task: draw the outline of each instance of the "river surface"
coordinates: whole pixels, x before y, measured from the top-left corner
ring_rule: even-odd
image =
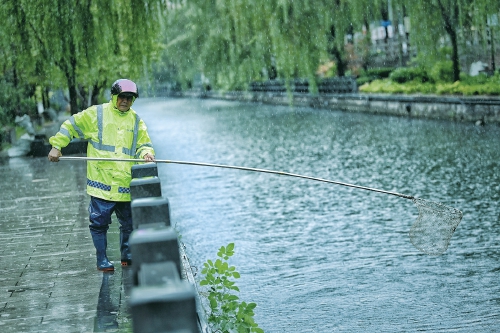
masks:
[[[500,182],[500,127],[478,127],[468,124],[351,113],[335,111],[210,100],[166,99],[142,99],[133,105],[148,125],[158,158],[223,164],[284,171],[396,192],[438,202],[460,209],[465,214],[444,255],[432,256],[418,251],[409,240],[408,232],[418,216],[418,210],[411,200],[386,194],[291,177],[243,171],[194,166],[164,164],[159,167],[163,195],[170,200],[172,220],[181,236],[192,264],[200,270],[207,259],[217,259],[216,253],[221,246],[235,242],[235,254],[229,261],[242,276],[237,281],[241,300],[257,303],[254,320],[267,332],[498,332],[500,328]]]

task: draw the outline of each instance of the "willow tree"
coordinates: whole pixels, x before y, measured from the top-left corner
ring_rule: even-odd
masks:
[[[192,0],[180,3],[170,14],[166,29],[166,51],[171,57],[182,72],[191,72],[195,69],[203,72],[218,87],[224,89],[243,89],[253,80],[279,77],[286,80],[307,77],[313,79],[319,63],[334,55],[338,59],[344,59],[343,49],[344,35],[350,25],[348,0],[336,0],[332,2],[322,0],[294,1],[290,0],[274,1],[261,0],[255,1],[233,0]]]
[[[232,1],[228,0],[208,1],[199,1],[187,1],[171,9],[166,23],[165,46],[165,51],[169,60],[182,74],[182,81],[190,81],[195,74],[201,72],[210,79],[211,84],[223,89],[244,89],[249,82],[259,78],[263,68],[271,69],[272,55],[272,47],[269,29],[268,14],[262,15],[265,10],[262,6],[268,7],[265,1],[252,3],[238,0]]]
[[[272,31],[275,31],[273,41],[276,56],[283,69],[284,77],[308,77],[314,83],[316,69],[320,63],[331,59],[335,60],[340,75],[344,74],[345,64],[344,37],[351,25],[348,1],[343,0],[325,1],[316,0],[303,2],[291,1],[281,1],[273,12],[274,16],[271,22]]]
[[[111,83],[118,78],[124,77],[141,79],[147,77],[150,70],[151,61],[157,58],[160,45],[158,39],[161,33],[161,25],[165,12],[164,0],[125,0],[99,1],[93,0],[90,8],[92,16],[93,37],[94,43],[85,50],[86,61],[79,67],[77,72],[79,81],[89,87],[89,94],[93,102],[96,103],[96,99],[104,89],[109,89]]]
[[[352,3],[340,0],[335,0],[332,2],[333,6],[330,10],[332,14],[332,19],[328,21],[329,31],[329,41],[330,39],[329,53],[333,56],[336,61],[338,76],[344,76],[347,68],[347,59],[345,59],[345,42],[344,37],[348,32],[352,34],[355,25],[352,19]]]
[[[495,71],[496,67],[495,60],[497,45],[500,44],[500,1],[494,0],[483,0],[479,1],[474,1],[469,7],[469,14],[471,18],[472,24],[480,34],[483,47],[489,51],[491,59],[491,69]]]
[[[395,5],[389,0],[352,0],[350,3],[353,30],[357,32],[364,31],[366,34],[365,47],[371,43],[371,36],[370,27],[373,22],[377,22],[391,20],[393,19],[389,13],[393,11],[391,7]],[[397,26],[398,21],[392,22],[393,26]],[[386,36],[388,36],[388,32],[386,28]],[[362,66],[366,68],[366,63]],[[369,53],[369,50],[364,52]]]
[[[7,19],[21,23],[2,28],[16,39],[22,40],[22,49],[16,50],[16,54],[22,63],[17,63],[16,68],[30,73],[31,77],[37,77],[37,84],[51,86],[59,75],[63,77],[69,93],[71,113],[79,112],[78,101],[86,100],[82,93],[88,92],[95,100],[100,91],[116,78],[126,76],[134,77],[142,75],[156,49],[156,37],[159,30],[160,14],[164,13],[162,0],[119,0],[103,1],[83,0],[75,2],[52,0],[29,1],[25,0],[7,0],[2,2],[0,9],[0,19]],[[29,62],[37,64],[32,66]],[[82,87],[90,88],[78,89]]]
[[[496,0],[477,0],[473,1],[465,0],[415,0],[410,2],[406,2],[399,0],[399,2],[404,2],[411,20],[412,28],[411,40],[418,50],[419,56],[426,59],[423,65],[427,65],[432,64],[434,60],[440,60],[439,49],[443,46],[443,37],[446,45],[451,46],[451,54],[450,59],[452,63],[453,80],[456,81],[460,79],[460,54],[466,52],[467,44],[472,31],[478,31],[484,40],[487,29],[488,19],[492,14],[497,15],[499,14],[500,3]]]
[[[0,26],[0,80],[2,87],[0,94],[0,126],[13,122],[17,112],[29,113],[29,110],[19,110],[23,95],[30,95],[30,87],[35,78],[28,74],[35,71],[37,59],[30,56],[28,51],[29,47],[29,32],[22,12],[15,12],[14,10],[15,15],[7,15],[9,11],[5,8],[8,4],[4,3],[0,5],[0,20],[3,22]],[[17,31],[17,34],[13,34],[12,31]]]
[[[165,59],[185,82],[190,81],[196,72],[203,72],[210,80],[212,86],[224,89],[244,89],[250,81],[277,77],[287,80],[294,78],[309,78],[313,83],[318,65],[325,60],[333,59],[337,65],[339,75],[343,75],[346,61],[344,36],[349,32],[360,31],[364,25],[367,30],[372,22],[393,19],[396,27],[404,14],[410,17],[412,25],[411,42],[424,60],[422,66],[430,66],[442,55],[438,52],[445,36],[452,48],[452,60],[455,76],[459,75],[458,64],[460,50],[465,44],[465,32],[479,29],[483,30],[488,18],[488,9],[498,12],[499,1],[489,0],[417,0],[413,1],[399,0],[310,0],[304,1],[282,0],[186,0],[169,2],[171,9],[165,23],[164,37]]]
[[[442,38],[447,35],[451,44],[452,52],[451,58],[453,69],[453,81],[459,80],[459,54],[458,45],[459,31],[463,17],[460,14],[464,8],[464,3],[469,0],[416,0],[407,4],[412,24],[412,29],[411,40],[417,47],[420,56],[427,59],[422,63],[432,64],[439,56],[439,50],[443,46]]]

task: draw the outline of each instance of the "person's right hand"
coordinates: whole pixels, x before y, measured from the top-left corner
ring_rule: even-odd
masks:
[[[59,162],[59,157],[62,156],[61,151],[53,147],[50,151],[48,155],[48,157],[49,161],[54,162]]]

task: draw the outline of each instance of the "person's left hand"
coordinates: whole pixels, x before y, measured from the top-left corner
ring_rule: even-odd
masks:
[[[155,157],[155,156],[148,153],[144,155],[144,160],[147,162],[156,162]]]

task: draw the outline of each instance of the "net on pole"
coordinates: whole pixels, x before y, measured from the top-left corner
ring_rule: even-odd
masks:
[[[454,208],[439,203],[413,197],[409,195],[351,184],[319,178],[279,171],[236,166],[207,163],[185,161],[161,160],[156,159],[155,163],[166,163],[190,165],[224,168],[267,173],[289,176],[340,185],[392,195],[412,200],[418,208],[419,215],[416,221],[412,226],[410,232],[410,239],[413,245],[419,250],[431,255],[439,255],[446,251],[452,236],[463,216],[462,212]],[[98,158],[92,157],[60,157],[61,160],[112,161],[133,162],[144,163],[143,159]]]
[[[439,203],[417,198],[412,199],[418,209],[419,215],[416,221],[412,226],[409,234],[411,243],[418,249],[430,255],[440,255],[447,249],[453,234],[460,222],[463,216],[462,212],[454,208]]]

